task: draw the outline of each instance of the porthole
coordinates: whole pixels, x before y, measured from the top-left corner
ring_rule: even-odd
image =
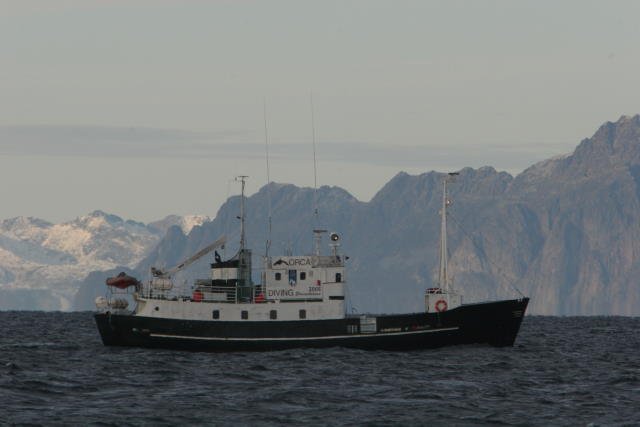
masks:
[[[220,314],[219,310],[213,310],[212,314],[212,318],[214,319],[218,319],[220,318]]]
[[[248,311],[243,310],[241,313],[241,317],[243,320],[247,320],[248,318]]]
[[[306,310],[304,309],[300,309],[299,312],[299,318],[302,319],[306,319]]]
[[[274,320],[277,319],[277,310],[271,310],[270,313],[270,319]]]

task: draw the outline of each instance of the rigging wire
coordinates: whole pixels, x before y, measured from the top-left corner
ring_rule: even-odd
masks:
[[[496,269],[498,274],[502,276],[507,282],[520,296],[524,298],[525,296],[514,284],[518,279],[512,277],[504,272],[502,268],[501,268],[489,258],[485,250],[481,247],[478,244],[473,237],[452,214],[450,216],[453,221],[465,235],[466,235],[477,250],[484,254],[486,260],[490,264]],[[508,245],[510,250],[514,253],[516,252],[514,248]]]
[[[268,235],[266,243],[266,257],[269,257],[272,235],[272,210],[271,189],[269,154],[269,144],[267,122],[267,116],[266,97],[263,97],[263,108],[264,130],[265,144],[266,166],[267,185],[268,215]]]
[[[316,149],[316,137],[315,124],[314,111],[313,94],[314,93],[310,92],[310,102],[311,116],[312,138],[313,152],[314,174],[314,212],[316,225],[320,224],[319,223],[318,202],[317,176],[317,172]]]

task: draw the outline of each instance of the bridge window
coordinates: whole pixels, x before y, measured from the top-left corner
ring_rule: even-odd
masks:
[[[248,311],[244,310],[242,311],[241,312],[241,317],[243,320],[247,320],[248,318]]]
[[[335,276],[335,282],[338,283],[342,282],[342,274],[340,273],[336,273]]]
[[[306,272],[300,272],[300,280],[305,280],[306,278]]]
[[[219,310],[213,310],[212,314],[212,318],[214,319],[218,319],[220,318],[220,314]]]
[[[300,309],[299,312],[299,318],[302,319],[306,319],[306,310],[304,309]]]
[[[277,319],[277,310],[271,310],[270,313],[270,319],[274,320]]]
[[[275,275],[275,279],[276,281],[280,281],[282,276],[280,272],[276,272]]]

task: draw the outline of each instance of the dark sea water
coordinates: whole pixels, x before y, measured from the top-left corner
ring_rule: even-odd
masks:
[[[304,425],[640,425],[640,318],[602,317],[526,317],[514,348],[494,348],[482,346],[461,346],[413,352],[370,352],[341,349],[299,350],[265,353],[240,353],[218,354],[103,347],[90,313],[0,312],[0,424],[119,425],[272,425],[285,424]]]

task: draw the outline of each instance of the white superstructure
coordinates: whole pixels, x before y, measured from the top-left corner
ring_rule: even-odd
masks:
[[[145,285],[136,296],[137,307],[135,311],[136,315],[171,319],[237,321],[241,320],[256,321],[280,321],[303,320],[338,319],[345,318],[345,289],[346,283],[344,257],[340,255],[332,243],[333,255],[315,255],[270,257],[264,258],[264,266],[260,284],[247,283],[240,279],[243,275],[242,254],[249,257],[250,253],[246,250],[230,260],[226,261],[219,260],[211,265],[211,279],[198,280],[191,295],[180,295],[158,292],[157,288]]]

